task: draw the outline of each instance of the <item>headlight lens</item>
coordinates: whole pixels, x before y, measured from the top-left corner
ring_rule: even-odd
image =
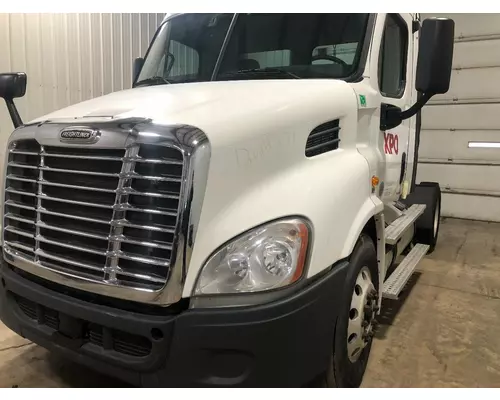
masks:
[[[222,294],[263,291],[288,285],[298,280],[303,274],[309,235],[309,230],[305,222],[299,219],[288,219],[273,222],[254,229],[234,240],[216,252],[203,267],[194,289],[194,295],[215,294]]]

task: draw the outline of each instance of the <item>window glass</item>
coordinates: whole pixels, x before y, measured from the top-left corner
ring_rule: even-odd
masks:
[[[392,14],[388,14],[386,19],[379,57],[378,70],[379,88],[384,95],[391,97],[398,97],[402,95],[406,82],[406,64],[408,31],[405,23],[398,15]]]
[[[337,79],[348,78],[358,69],[369,19],[369,14],[342,14],[338,13],[326,14],[280,14],[246,13],[237,15],[235,24],[229,32],[229,27],[234,14],[183,14],[173,18],[162,25],[151,46],[138,79],[138,84],[162,84],[162,77],[170,83],[193,82],[233,79],[263,79],[330,78]],[[238,73],[243,70],[268,68],[281,70],[267,73]],[[213,76],[217,64],[217,75]],[[225,43],[228,32],[230,36]]]
[[[253,61],[257,61],[254,63],[254,67],[259,68],[268,68],[288,66],[290,65],[290,58],[291,52],[287,49],[282,50],[268,51],[261,52],[250,53],[243,55],[243,58],[251,61],[248,62],[249,66]]]
[[[177,41],[171,40],[169,48],[170,55],[167,57],[171,64],[170,71],[167,70],[167,76],[171,77],[175,77],[187,75],[195,75],[198,73],[199,65],[199,56],[196,50]]]

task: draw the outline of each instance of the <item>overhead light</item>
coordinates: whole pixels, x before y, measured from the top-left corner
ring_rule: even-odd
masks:
[[[500,148],[500,142],[468,142],[468,147],[471,148]]]
[[[157,133],[151,132],[139,132],[139,135],[142,136],[152,137],[156,137],[161,136]]]

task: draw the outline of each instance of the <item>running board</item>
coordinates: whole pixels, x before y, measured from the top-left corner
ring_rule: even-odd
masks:
[[[409,226],[415,222],[423,213],[425,211],[426,205],[424,204],[414,204],[409,208],[405,211],[403,215],[392,222],[392,224],[387,227],[385,237],[386,244],[393,245],[397,243],[397,242]]]
[[[399,265],[384,283],[383,290],[383,298],[397,299],[400,293],[408,281],[418,264],[427,253],[430,245],[416,244]]]

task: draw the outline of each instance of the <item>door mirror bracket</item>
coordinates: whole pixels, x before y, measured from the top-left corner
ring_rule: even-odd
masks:
[[[27,77],[25,73],[0,73],[0,98],[4,99],[15,129],[24,124],[23,123],[13,100],[15,98],[19,98],[24,96],[26,92],[27,81]]]
[[[407,110],[403,111],[398,107],[388,104],[382,104],[381,109],[380,129],[383,131],[394,128],[401,124],[403,120],[410,118],[416,114],[429,101],[431,97],[437,94],[444,94],[449,90],[451,75],[454,41],[454,21],[446,18],[430,18],[423,21],[420,31],[419,48],[416,72],[415,88],[420,95],[415,103]]]
[[[384,103],[381,106],[381,117],[380,130],[384,131],[389,129],[393,129],[401,124],[403,120],[408,119],[412,117],[418,113],[433,95],[423,93],[419,98],[408,110],[402,111],[401,108],[390,104]]]

